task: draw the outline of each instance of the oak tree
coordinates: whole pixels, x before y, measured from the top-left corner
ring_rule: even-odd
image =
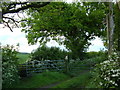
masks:
[[[83,53],[90,44],[90,42],[88,42],[96,37],[94,36],[98,36],[99,37],[103,36],[104,30],[105,32],[104,25],[105,11],[103,3],[74,3],[70,4],[62,2],[58,2],[54,3],[54,2],[48,5],[41,8],[33,9],[29,9],[28,13],[28,18],[24,19],[24,20],[28,21],[20,24],[24,27],[23,31],[27,34],[28,42],[29,44],[33,44],[37,42],[38,41],[41,43],[45,43],[51,39],[55,40],[60,44],[64,44],[68,50],[72,51],[76,57],[77,57],[81,58]]]

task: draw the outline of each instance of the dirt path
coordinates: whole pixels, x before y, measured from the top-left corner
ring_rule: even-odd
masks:
[[[45,86],[35,89],[37,90],[41,90],[43,88],[51,88],[65,81],[61,81],[61,82],[52,83],[52,84]]]
[[[61,83],[62,82],[58,82],[51,84],[47,86],[41,87],[42,88],[51,88]]]

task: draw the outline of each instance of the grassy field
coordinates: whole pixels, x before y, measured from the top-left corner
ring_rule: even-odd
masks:
[[[18,63],[21,64],[25,63],[29,58],[29,54],[23,53],[18,53],[17,57],[19,58]]]
[[[70,77],[62,73],[54,72],[43,72],[45,73],[37,74],[36,74],[31,77],[26,78],[20,81],[20,83],[19,83],[12,87],[15,88],[39,88],[53,83],[62,81],[67,79],[70,78]]]

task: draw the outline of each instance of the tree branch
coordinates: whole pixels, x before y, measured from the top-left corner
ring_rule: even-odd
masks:
[[[20,5],[24,5],[28,3],[29,2],[13,2],[11,3],[10,3],[7,9],[10,10],[8,9],[15,8],[12,6]]]
[[[6,18],[12,20],[14,22],[18,22],[19,24],[19,21],[17,21],[12,18],[3,16],[3,18]]]
[[[11,10],[8,10],[4,11],[3,9],[2,13],[4,16],[4,14],[13,13],[18,13],[20,11],[25,10],[29,8],[39,8],[45,6],[51,2],[45,2],[41,4],[31,3],[29,4],[25,3],[28,5],[24,6],[23,6],[19,8]],[[16,5],[17,5],[17,4],[16,3]]]
[[[6,23],[6,25],[11,31],[12,33],[13,31],[9,24],[7,24],[9,23],[3,20],[4,23]]]
[[[13,21],[13,23],[19,28],[19,26],[16,24],[19,23],[20,21],[16,21],[15,19],[9,17],[5,17],[3,16],[3,18],[9,19],[9,20]],[[9,23],[9,22],[8,23]],[[17,22],[17,23],[16,22]]]
[[[17,13],[18,15],[18,12],[31,8],[39,8],[45,6],[51,2],[36,2],[38,3],[34,2],[36,3],[30,2],[12,2],[10,3],[3,4],[2,9],[2,17],[6,19],[10,20],[18,27],[17,23],[21,22],[20,21],[16,21],[14,18],[8,17],[3,16],[6,14],[13,13]],[[8,24],[11,22],[8,21],[7,23],[4,19],[3,22],[4,23],[6,23],[3,25],[7,26],[13,33],[13,31],[10,25]],[[19,6],[21,7],[18,7]]]

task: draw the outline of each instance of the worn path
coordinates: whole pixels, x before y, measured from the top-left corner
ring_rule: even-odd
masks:
[[[45,86],[35,89],[38,90],[39,90],[43,88],[51,88],[61,83],[70,79],[69,77],[69,79],[62,81],[50,84],[50,85]],[[91,70],[87,70],[81,73],[79,74],[83,74],[90,71]],[[80,88],[85,88],[82,86],[80,86]],[[76,75],[75,77],[77,77]]]
[[[51,88],[65,81],[61,81],[61,82],[52,83],[52,84],[45,86],[35,89],[38,90],[45,88]]]
[[[47,86],[41,87],[42,88],[51,88],[61,83],[62,82],[58,82],[51,84]]]

